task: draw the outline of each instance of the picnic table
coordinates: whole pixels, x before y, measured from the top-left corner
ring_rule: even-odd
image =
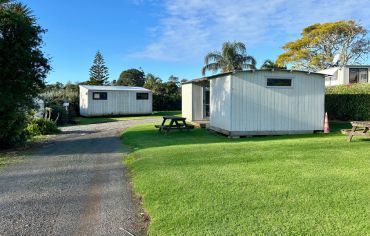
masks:
[[[163,116],[163,121],[161,125],[155,125],[155,126],[157,129],[158,127],[160,134],[163,130],[166,134],[170,132],[170,130],[181,130],[179,131],[185,130],[189,130],[194,128],[194,126],[186,123],[186,119],[185,117],[173,116]],[[166,121],[170,120],[168,121],[170,121],[168,125],[166,125]]]
[[[354,136],[365,136],[370,137],[370,133],[368,133],[368,132],[370,128],[370,121],[353,121],[352,123],[351,121],[352,129],[342,129],[341,132],[348,135],[347,140],[350,143],[353,137]]]

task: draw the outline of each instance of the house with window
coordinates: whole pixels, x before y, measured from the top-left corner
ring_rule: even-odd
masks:
[[[92,116],[100,116],[123,115],[132,115],[136,114],[140,115],[152,113],[152,93],[150,90],[140,87],[118,86],[103,86],[79,85],[80,93],[79,97],[80,103],[80,114],[87,117]]]
[[[272,70],[249,70],[229,72],[201,78],[186,82],[182,84],[182,115],[190,121],[202,123],[206,121],[210,129],[230,136],[269,135],[292,134],[312,133],[316,131],[322,131],[324,127],[324,113],[325,75],[318,73],[311,73],[303,71],[274,69]]]
[[[330,68],[320,71],[317,72],[320,73],[326,74],[325,82],[325,86],[332,86],[348,84],[359,83],[370,83],[369,76],[370,69],[370,65],[345,65],[347,66]]]

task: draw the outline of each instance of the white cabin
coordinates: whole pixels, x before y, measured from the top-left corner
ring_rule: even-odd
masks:
[[[118,86],[102,86],[80,85],[80,112],[81,116],[100,116],[123,115],[134,115],[152,114],[152,93],[150,90],[140,87]]]
[[[324,105],[325,91],[324,74],[310,73],[302,71],[274,70],[248,70],[220,74],[186,82],[182,86],[182,115],[190,121],[209,121],[209,128],[230,136],[263,135],[309,133],[324,130]]]
[[[325,86],[332,86],[349,84],[358,83],[370,83],[369,77],[370,69],[370,65],[345,65],[347,66],[330,68],[320,71],[318,71],[318,73],[322,73],[326,75],[325,80]]]

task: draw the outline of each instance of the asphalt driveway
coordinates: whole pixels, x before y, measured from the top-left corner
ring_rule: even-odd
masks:
[[[34,150],[26,160],[16,165],[12,165],[0,171],[0,235],[137,235],[141,235],[145,233],[139,208],[132,197],[128,180],[122,164],[122,155],[127,151],[120,141],[119,136],[123,129],[135,124],[157,121],[156,119],[147,119],[143,120],[121,121],[101,124],[67,127],[63,128],[63,133],[50,142]]]

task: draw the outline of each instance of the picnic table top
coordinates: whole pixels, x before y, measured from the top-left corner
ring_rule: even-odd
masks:
[[[352,126],[365,127],[370,127],[370,121],[353,121],[351,122]]]
[[[186,118],[185,117],[175,116],[163,116],[163,119],[167,119],[178,120],[185,120]]]

